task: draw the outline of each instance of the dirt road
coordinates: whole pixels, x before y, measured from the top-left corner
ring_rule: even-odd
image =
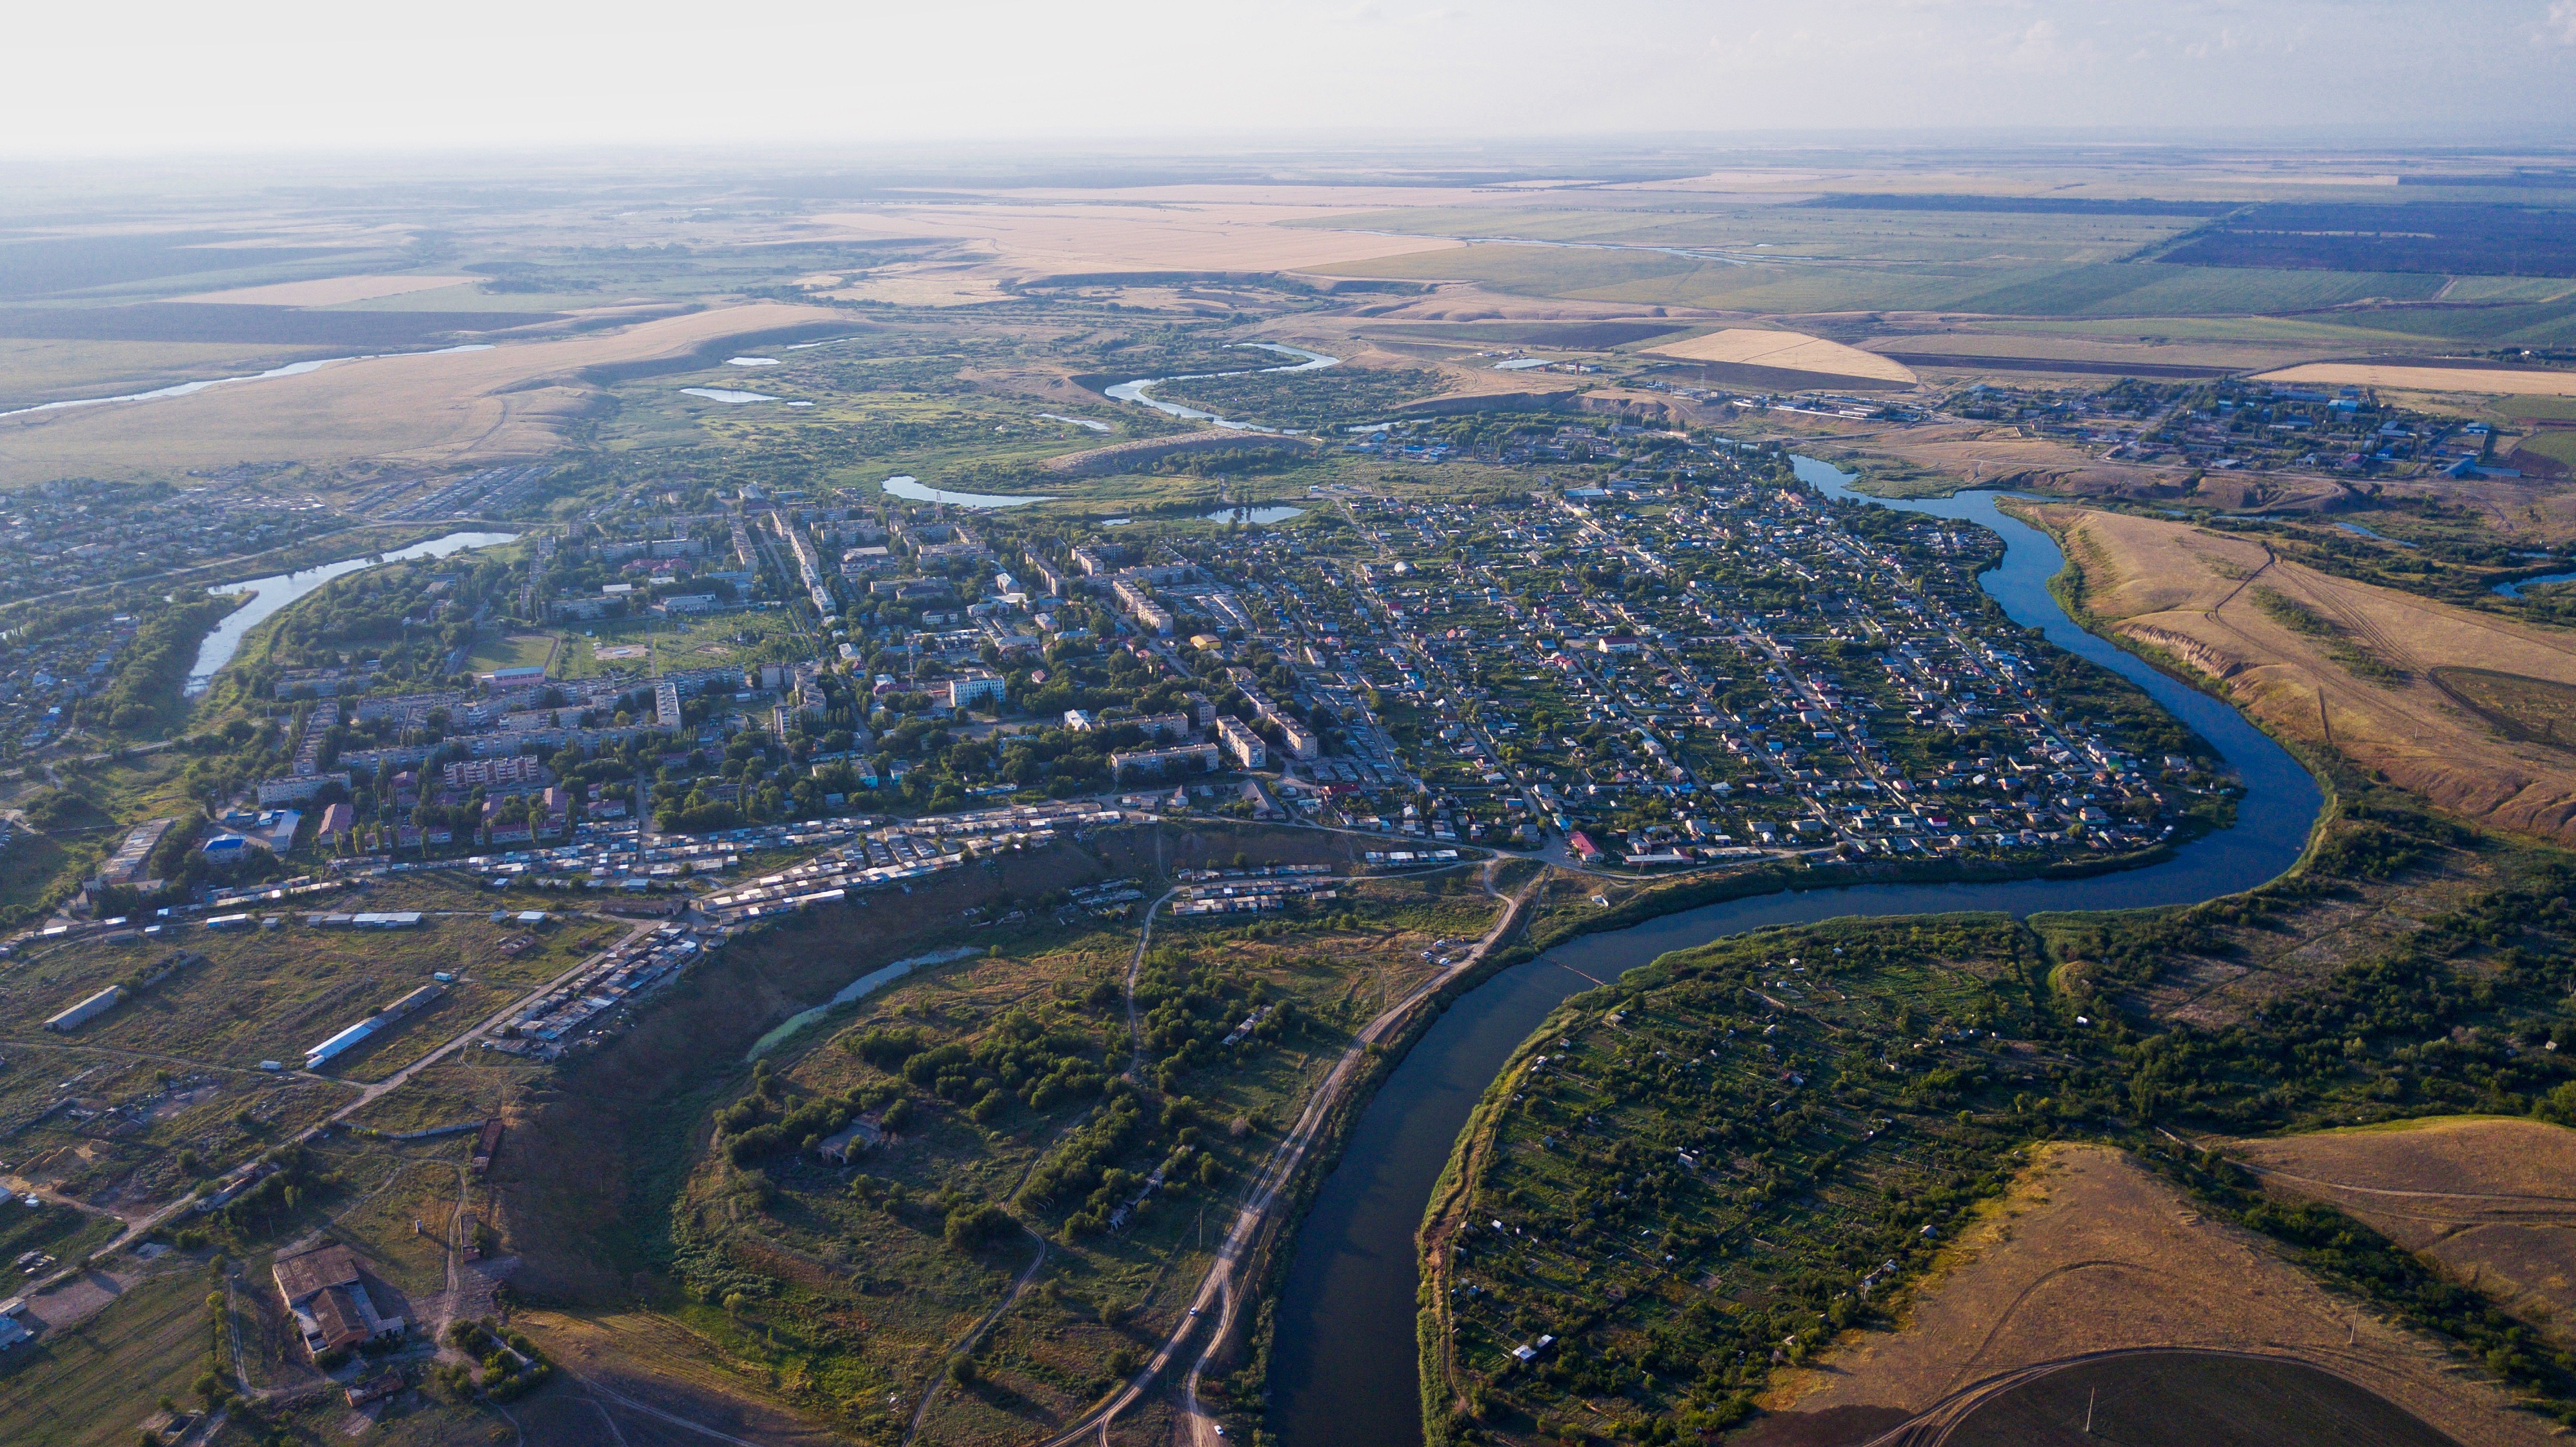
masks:
[[[1314,1143],[1333,1118],[1373,1048],[1395,1035],[1420,1004],[1477,967],[1516,927],[1538,881],[1514,895],[1497,924],[1457,962],[1417,986],[1363,1027],[1338,1059],[1256,1177],[1184,1317],[1146,1365],[1106,1401],[1047,1442],[1046,1447],[1070,1447],[1088,1436],[1107,1446],[1111,1424],[1145,1397],[1154,1383],[1186,1358],[1188,1365],[1181,1392],[1181,1435],[1193,1447],[1219,1447],[1223,1440],[1214,1414],[1199,1400],[1198,1386],[1208,1365],[1231,1338],[1246,1302],[1240,1286],[1257,1244]],[[1488,895],[1503,898],[1492,882],[1501,860],[1487,862],[1482,879]],[[1209,1327],[1194,1356],[1188,1352],[1203,1325]]]

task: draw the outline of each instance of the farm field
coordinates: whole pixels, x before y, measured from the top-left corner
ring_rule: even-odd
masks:
[[[330,354],[327,350],[310,346],[27,338],[0,338],[0,412],[57,401],[120,395],[209,378],[250,375],[293,362]]]
[[[0,1250],[77,1257],[194,1192],[243,1189],[40,1299],[40,1351],[0,1356],[0,1441],[134,1442],[137,1410],[212,1365],[252,1396],[206,1447],[477,1442],[1032,1447],[1171,1354],[1102,1442],[1283,1447],[1411,1438],[1433,1447],[1856,1447],[1893,1429],[1978,1447],[2123,1441],[2485,1447],[2576,1425],[2576,1230],[2550,1181],[2576,1167],[2569,899],[2576,886],[2575,611],[2576,487],[2566,159],[2553,153],[1713,148],[1686,139],[1611,155],[1507,140],[1398,154],[708,156],[175,187],[150,205],[53,180],[0,233],[0,410],[324,361],[318,370],[137,403],[0,416],[0,1186]],[[2297,866],[2242,893],[2142,910],[2065,909],[2164,889],[2247,801],[2240,774],[2144,692],[2033,637],[1977,587],[1999,540],[1967,523],[1836,503],[1798,481],[1792,453],[1835,460],[1881,496],[2039,488],[2074,612],[2242,707],[2317,773],[2325,809]],[[1768,890],[1770,918],[1840,909],[1839,886],[2002,879],[2037,911],[1839,920],[1706,939],[1624,974],[1588,973],[1500,1073],[1438,1083],[1463,1109],[1431,1215],[1357,1146],[1414,1036],[1479,1018],[1410,995],[1573,939]],[[1296,1420],[1300,1214],[1333,1179],[1376,1193],[1369,1270],[1397,1270],[1418,1221],[1425,1390]],[[351,1244],[412,1324],[410,1391],[361,1428],[315,1370],[267,1272],[306,1239]],[[371,1089],[609,944],[667,926],[693,945],[687,970],[642,996],[595,979],[596,1032],[503,1038]],[[260,624],[202,695],[182,692],[224,583],[473,528],[514,542],[349,573]],[[1140,921],[1184,872],[1283,862],[1333,869],[1332,898]],[[427,1340],[449,1316],[490,1313],[539,1344],[561,1379],[477,1396]],[[275,859],[190,849],[234,808],[305,795],[309,842]],[[523,789],[652,814],[516,852]],[[303,877],[353,883],[208,931],[219,888]],[[438,998],[310,1072],[304,1050],[443,972]],[[570,685],[678,674],[679,726]],[[727,677],[768,661],[812,665],[783,715]],[[1127,752],[1209,732],[1232,719],[1219,773]],[[1109,396],[1135,378],[1248,427],[1222,430]],[[360,935],[305,913],[414,909],[421,928]],[[44,1021],[117,981],[133,996],[69,1032]],[[877,820],[829,857],[792,820]],[[133,825],[168,817],[170,847],[108,865]],[[1428,848],[1466,856],[1408,878],[1366,856]],[[358,835],[310,841],[344,789]]]
[[[1288,228],[1283,223],[1310,215],[1312,209],[1256,198],[1201,202],[1178,201],[1143,215],[1131,207],[1095,204],[1030,205],[999,198],[933,208],[893,207],[869,213],[824,213],[815,220],[855,236],[910,239],[927,235],[982,243],[999,272],[1029,276],[1101,272],[1298,270],[1330,267],[1357,259],[1450,249],[1459,243],[1443,238],[1413,238]]]
[[[1916,382],[1916,376],[1900,362],[1824,339],[1792,333],[1732,328],[1685,340],[1663,343],[1647,349],[1650,354],[1689,360],[1722,362],[1904,383]]]
[[[451,275],[402,275],[381,274],[344,276],[232,289],[173,298],[179,302],[306,307],[324,307],[471,284],[477,278]]]
[[[2260,380],[2337,386],[2358,385],[2428,393],[2457,393],[2511,396],[2576,397],[2576,371],[2517,370],[2330,363],[2307,363],[2263,374]]]

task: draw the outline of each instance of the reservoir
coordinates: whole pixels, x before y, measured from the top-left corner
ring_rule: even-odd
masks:
[[[2004,538],[2005,558],[1979,582],[2015,622],[2041,628],[2050,642],[2130,678],[2215,748],[2246,786],[2235,821],[2142,868],[2077,880],[1855,885],[1750,897],[1682,911],[1622,930],[1579,937],[1499,974],[1459,999],[1423,1034],[1352,1127],[1343,1157],[1321,1186],[1296,1240],[1277,1306],[1268,1428],[1285,1447],[1419,1447],[1421,1439],[1415,1330],[1417,1271],[1414,1240],[1437,1176],[1476,1101],[1514,1049],[1562,1001],[1666,953],[1751,929],[1855,915],[1884,916],[1946,912],[2116,909],[2188,903],[2252,888],[2280,875],[2297,860],[2323,802],[2319,787],[2293,757],[2230,708],[2080,629],[2045,588],[2064,558],[2047,534],[1998,512],[1995,493],[1969,492],[1945,499],[1886,501],[1851,492],[1846,475],[1814,459],[1797,458],[1797,475],[1829,496],[1976,523]]]
[[[458,532],[382,555],[348,559],[301,571],[211,587],[206,591],[216,594],[252,593],[252,602],[227,615],[202,643],[185,685],[185,695],[192,698],[205,692],[215,674],[233,659],[248,631],[327,582],[382,563],[444,557],[459,551],[515,541],[517,534],[485,532]]]

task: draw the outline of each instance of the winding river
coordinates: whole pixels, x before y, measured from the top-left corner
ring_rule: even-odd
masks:
[[[2323,802],[2319,787],[2294,758],[2224,703],[2174,680],[2075,625],[2046,590],[2063,557],[2044,532],[1999,513],[1994,493],[1970,492],[1940,500],[1884,501],[1849,491],[1847,476],[1814,459],[1797,458],[1796,474],[1828,495],[1980,524],[2004,538],[2005,558],[1979,580],[2014,621],[2041,629],[2051,643],[2122,673],[2207,740],[2240,775],[2246,789],[2235,823],[2142,868],[2080,880],[1864,885],[1750,897],[1668,915],[1627,929],[1580,937],[1494,977],[1453,1004],[1419,1040],[1364,1111],[1298,1235],[1277,1309],[1269,1429],[1285,1447],[1418,1447],[1421,1438],[1415,1329],[1417,1275],[1414,1239],[1435,1181],[1476,1100],[1518,1044],[1564,999],[1668,952],[1750,929],[1854,915],[1889,916],[1972,910],[2118,909],[2193,902],[2258,886],[2294,864]]]
[[[1226,419],[1212,413],[1148,396],[1148,389],[1163,383],[1255,374],[1307,372],[1337,365],[1342,359],[1303,348],[1278,343],[1250,342],[1239,345],[1299,358],[1299,362],[1277,367],[1140,379],[1115,384],[1106,388],[1103,394],[1114,400],[1138,403],[1176,418],[1208,422],[1220,428],[1243,431],[1270,432],[1277,430],[1251,423]]]

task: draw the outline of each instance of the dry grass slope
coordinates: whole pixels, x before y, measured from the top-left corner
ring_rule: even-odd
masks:
[[[2576,1340],[2576,1131],[2526,1118],[2453,1118],[2408,1122],[2403,1126],[2332,1132],[2232,1144],[2229,1153],[2258,1171],[2269,1191],[2291,1198],[2321,1200],[2374,1227],[2400,1245],[2431,1258],[2454,1278],[2493,1295],[2508,1308],[2542,1322],[2561,1340]]]
[[[2086,606],[2122,635],[2215,680],[2228,698],[2279,733],[2326,746],[2458,815],[2518,832],[2576,843],[2576,757],[2548,745],[2511,739],[2455,700],[2435,678],[2435,670],[2466,666],[2551,684],[2576,685],[2576,637],[2324,574],[2277,558],[2259,541],[2158,520],[2051,505],[2033,509],[2083,571]]]
[[[2333,1297],[2271,1253],[2257,1237],[2204,1219],[2183,1198],[2120,1152],[2095,1146],[2050,1146],[1920,1290],[1906,1322],[1894,1333],[1849,1337],[1814,1369],[1793,1376],[1767,1403],[1777,1412],[1744,1437],[1746,1445],[1857,1443],[2016,1369],[2093,1352],[2157,1346],[2232,1351],[2307,1361],[2356,1382],[2473,1447],[2541,1442],[2550,1435],[2539,1420],[2513,1411],[2503,1392],[2450,1373],[2445,1356]]]

